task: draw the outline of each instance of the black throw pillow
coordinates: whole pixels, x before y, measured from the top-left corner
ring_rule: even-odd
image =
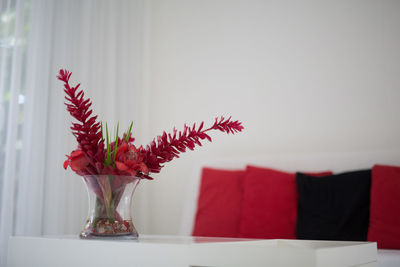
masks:
[[[298,205],[297,234],[297,238],[301,239],[318,240],[336,240],[363,241],[367,240],[367,235],[369,223],[369,214],[371,175],[371,170],[363,170],[332,175],[321,177],[314,177],[301,173],[296,173],[296,178],[299,196]]]

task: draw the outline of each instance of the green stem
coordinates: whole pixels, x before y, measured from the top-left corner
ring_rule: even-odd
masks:
[[[113,179],[113,176],[109,175],[108,178],[108,180],[106,184],[106,191],[107,193],[104,199],[105,202],[106,214],[109,221],[113,221],[115,220],[114,211],[115,207],[114,206],[114,202],[112,194],[111,183]]]
[[[114,211],[114,201],[112,200],[108,203],[107,203],[106,207],[106,211],[107,217],[109,220],[109,221],[113,221],[115,220]]]
[[[95,205],[94,218],[93,222],[92,223],[92,227],[95,227],[97,224],[101,216],[101,212],[103,205],[98,197],[96,197]]]

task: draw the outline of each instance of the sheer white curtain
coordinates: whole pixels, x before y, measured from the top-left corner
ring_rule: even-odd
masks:
[[[21,181],[18,178],[19,175],[22,146],[22,133],[23,121],[22,116],[24,108],[24,97],[26,86],[22,79],[24,70],[23,66],[26,58],[26,11],[27,7],[25,1],[8,1],[2,0],[0,3],[0,49],[0,135],[1,139],[0,170],[0,194],[1,198],[0,213],[0,249],[1,247],[0,262],[1,266],[5,265],[5,254],[7,247],[8,236],[15,230],[15,209],[17,198],[16,190]]]
[[[144,116],[142,111],[146,109],[146,94],[143,90],[143,19],[144,1],[121,0],[117,1],[98,0],[94,1],[46,0],[0,0],[1,24],[0,92],[1,110],[1,145],[0,170],[1,174],[0,191],[1,202],[0,213],[1,265],[5,265],[8,236],[16,235],[77,234],[83,226],[87,212],[87,198],[85,189],[80,177],[69,171],[65,171],[61,167],[66,155],[77,146],[69,130],[71,119],[64,106],[62,85],[56,78],[59,68],[66,68],[72,71],[72,82],[80,82],[87,96],[92,99],[94,112],[99,115],[99,119],[113,126],[119,121],[121,127],[126,127],[134,121],[134,133],[140,143],[146,142]],[[142,183],[135,197],[135,224],[141,233],[147,233],[146,183]]]

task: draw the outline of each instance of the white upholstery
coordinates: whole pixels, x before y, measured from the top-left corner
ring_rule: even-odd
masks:
[[[382,249],[378,249],[378,266],[381,267],[399,267],[400,265],[400,250],[392,250]]]

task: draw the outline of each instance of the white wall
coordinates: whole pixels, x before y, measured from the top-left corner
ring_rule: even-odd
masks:
[[[164,130],[171,131],[174,125],[179,129],[185,123],[200,122],[204,119],[209,125],[217,115],[229,115],[244,122],[245,129],[242,134],[226,136],[221,133],[214,133],[214,141],[167,164],[155,180],[144,184],[149,195],[150,219],[149,231],[154,234],[174,234],[178,233],[184,198],[185,187],[195,165],[199,161],[228,156],[246,157],[252,155],[282,153],[286,154],[354,151],[400,150],[400,1],[238,1],[220,0],[214,1],[160,0],[147,2],[147,15],[145,34],[145,86],[148,96],[148,126],[145,140],[138,140],[138,143],[146,143]]]

